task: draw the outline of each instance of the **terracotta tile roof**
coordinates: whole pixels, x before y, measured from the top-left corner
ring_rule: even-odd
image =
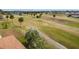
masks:
[[[10,36],[4,37],[1,39],[0,40],[0,48],[5,49],[24,49],[25,47],[14,37],[16,36],[11,35]]]

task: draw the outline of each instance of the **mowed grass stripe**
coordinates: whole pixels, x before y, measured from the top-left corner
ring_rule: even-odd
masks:
[[[74,23],[76,24],[73,23],[71,24],[65,24],[72,27],[79,28],[79,23]]]
[[[58,42],[62,44],[68,48],[79,48],[79,37],[70,33],[64,31],[56,28],[46,27],[48,26],[43,26],[41,27],[41,31],[42,31],[48,35],[49,37],[53,38]]]

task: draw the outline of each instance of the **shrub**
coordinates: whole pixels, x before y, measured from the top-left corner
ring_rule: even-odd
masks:
[[[44,48],[44,41],[40,36],[38,32],[35,30],[31,29],[25,34],[26,42],[26,47],[29,48]]]

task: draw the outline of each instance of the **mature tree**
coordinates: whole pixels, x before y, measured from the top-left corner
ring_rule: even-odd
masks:
[[[20,24],[20,28],[22,24],[22,23],[24,20],[23,16],[22,18],[21,16],[18,20]]]
[[[42,13],[38,15],[36,15],[36,18],[41,18],[42,14]]]
[[[73,15],[70,14],[66,17],[71,17]]]
[[[7,14],[6,16],[7,22],[9,17]]]
[[[10,19],[14,19],[14,15],[10,15]]]
[[[25,35],[26,43],[26,47],[29,48],[44,48],[44,40],[42,39],[37,31],[38,30],[30,29]]]
[[[33,15],[35,16],[37,14],[34,13]]]
[[[8,14],[7,16],[6,14],[6,18],[9,18]]]
[[[54,17],[56,17],[55,13],[53,16]]]
[[[39,18],[38,14],[36,17],[37,18]]]
[[[11,20],[12,18],[12,22],[13,24],[14,15],[11,14],[10,17]]]

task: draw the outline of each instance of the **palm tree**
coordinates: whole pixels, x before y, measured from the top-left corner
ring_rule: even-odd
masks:
[[[20,28],[21,26],[21,25],[24,20],[23,16],[22,18],[21,16],[18,20],[20,24]]]

